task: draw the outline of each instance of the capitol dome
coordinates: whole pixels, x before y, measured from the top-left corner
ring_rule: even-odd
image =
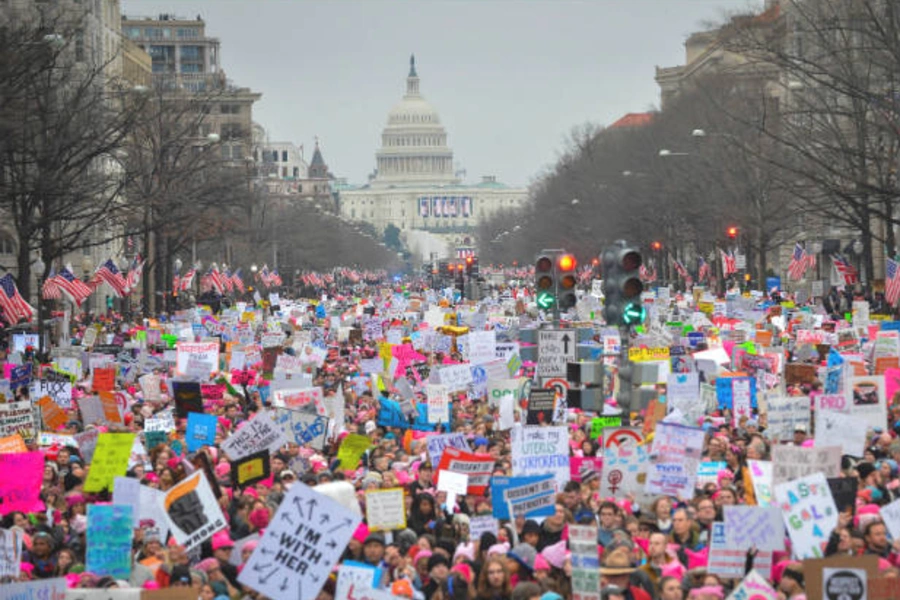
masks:
[[[405,96],[389,112],[386,125],[382,132],[382,146],[376,153],[377,174],[371,185],[380,186],[417,185],[451,185],[459,182],[454,174],[452,150],[447,146],[447,135],[436,109],[420,94],[414,56],[411,56]]]

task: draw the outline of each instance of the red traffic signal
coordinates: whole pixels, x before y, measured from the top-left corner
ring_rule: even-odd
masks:
[[[564,254],[558,258],[558,264],[559,270],[564,272],[573,271],[576,266],[576,260],[573,255]]]
[[[661,242],[657,241],[655,241],[651,243],[651,248],[653,251],[657,251],[661,250],[662,246]]]
[[[737,238],[738,232],[738,228],[733,226],[727,229],[727,234],[729,238],[733,240]]]

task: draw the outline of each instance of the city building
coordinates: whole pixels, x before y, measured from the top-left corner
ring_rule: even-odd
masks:
[[[411,56],[405,96],[390,110],[381,138],[381,147],[375,152],[376,170],[367,183],[362,185],[340,185],[337,193],[340,213],[344,219],[371,224],[381,234],[391,225],[400,230],[401,238],[413,253],[425,259],[455,256],[455,248],[475,245],[475,231],[480,222],[501,209],[515,209],[528,199],[528,189],[511,187],[497,181],[495,176],[485,176],[480,183],[473,185],[464,184],[455,170],[452,150],[448,144],[448,136],[437,111],[422,95],[414,57]]]
[[[304,146],[287,141],[270,141],[264,128],[258,124],[254,124],[254,142],[253,155],[259,179],[270,194],[295,196],[299,199],[314,201],[321,209],[333,212],[336,206],[332,188],[333,177],[323,157],[317,137],[311,162],[306,162]]]

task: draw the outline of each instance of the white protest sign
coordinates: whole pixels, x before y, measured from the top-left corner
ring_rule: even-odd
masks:
[[[728,600],[778,600],[778,594],[774,588],[769,584],[766,578],[760,575],[754,568],[741,582],[728,597]]]
[[[554,426],[548,427],[534,426],[512,427],[511,434],[512,456],[513,461],[512,470],[514,476],[553,474],[560,487],[564,486],[570,479],[568,432],[566,426]]]
[[[603,429],[603,467],[601,483],[601,497],[609,497],[624,498],[635,490],[642,490],[646,480],[646,469],[648,461],[648,449],[640,428],[618,427]]]
[[[18,402],[8,402],[4,404],[0,404],[0,437],[6,437],[18,433],[27,441],[35,438],[36,432],[34,422],[34,413],[31,402],[26,400]]]
[[[238,581],[271,598],[281,598],[289,588],[296,600],[314,600],[326,581],[327,575],[340,558],[350,538],[361,521],[360,517],[328,497],[298,482],[289,489],[255,550],[239,575]]]
[[[572,330],[538,330],[538,360],[536,373],[538,377],[548,378],[567,377],[567,363],[577,361],[577,333]]]
[[[314,411],[321,416],[326,416],[326,413],[323,401],[323,391],[321,387],[310,387],[308,388],[298,388],[280,389],[273,392],[273,404],[278,407],[289,408],[297,410],[303,409],[304,410]]]
[[[652,495],[665,495],[676,496],[682,499],[688,499],[693,497],[705,433],[702,429],[680,425],[675,423],[659,422],[656,426],[652,449],[651,461],[647,468],[646,493]]]
[[[138,527],[140,520],[140,503],[141,485],[138,479],[131,477],[114,477],[113,504],[131,506],[132,508],[134,527]],[[137,438],[134,439],[137,443]]]
[[[139,382],[144,400],[150,402],[158,402],[161,400],[160,387],[160,378],[157,374],[150,373],[139,378]]]
[[[276,408],[273,419],[282,429],[288,438],[293,438],[298,445],[308,444],[312,449],[323,450],[328,428],[328,418],[304,411]]]
[[[744,506],[724,506],[724,519],[726,530],[726,543],[729,548],[736,549],[753,547],[761,551],[784,551],[784,526],[780,509],[776,507]]]
[[[878,376],[862,376],[849,378],[849,382],[852,392],[852,403],[850,413],[865,418],[870,428],[884,427],[887,416],[885,378],[882,374]]]
[[[357,598],[360,591],[372,589],[377,582],[375,581],[378,572],[376,567],[362,563],[350,564],[342,563],[339,566],[335,598]]]
[[[68,410],[72,408],[72,384],[68,381],[34,380],[31,385],[31,397],[36,399],[48,396],[64,410]]]
[[[427,418],[429,423],[444,423],[448,422],[450,418],[449,407],[449,398],[447,386],[442,385],[426,384],[427,406]]]
[[[18,577],[22,560],[22,545],[23,541],[22,532],[17,529],[4,529],[0,528],[0,578],[7,577]]]
[[[167,491],[159,498],[162,508],[167,516],[168,525],[177,543],[190,550],[228,526],[221,509],[203,472],[197,471]]]
[[[289,441],[282,428],[277,425],[268,412],[260,411],[221,444],[221,448],[233,461],[264,449],[272,453],[276,452]]]
[[[763,507],[768,506],[772,503],[773,497],[773,465],[771,461],[748,460],[748,465],[753,486],[754,495],[758,505]]]
[[[400,488],[390,488],[392,489],[366,491],[365,495],[366,503],[366,521],[370,531],[384,531],[401,530],[406,528],[406,521],[404,497],[404,490]]]
[[[446,434],[429,434],[426,439],[427,449],[432,465],[439,465],[442,454],[445,448],[452,447],[468,452],[471,450],[467,441],[465,434],[461,432]]]
[[[795,480],[813,473],[822,473],[824,477],[840,477],[842,446],[834,446],[807,448],[783,445],[776,445],[772,448],[773,470],[773,483],[776,487],[781,483],[791,480]]]
[[[465,355],[470,364],[477,365],[486,363],[496,359],[496,332],[492,330],[490,331],[472,331],[465,336]]]
[[[810,475],[775,485],[775,498],[781,510],[785,526],[789,533],[794,557],[801,560],[808,558],[823,558],[829,537],[838,522],[838,513],[825,475],[819,471]]]
[[[176,426],[172,410],[158,412],[155,417],[149,418],[145,420],[144,429],[145,432],[153,432],[155,431],[170,432],[175,430]]]
[[[32,581],[0,584],[0,600],[21,600],[25,599],[46,600],[68,600],[68,592],[74,590],[68,590],[67,579],[63,577],[48,579],[43,579]]]
[[[815,423],[815,443],[817,447],[833,445],[835,441],[839,441],[841,445],[843,454],[862,458],[865,449],[868,427],[868,422],[866,418],[855,414],[846,414],[834,411],[822,410],[816,412]]]
[[[470,383],[472,383],[472,375],[470,366],[467,364],[449,365],[440,367],[435,371],[439,379],[439,383],[443,384],[450,393],[454,392],[465,391]]]
[[[803,426],[808,432],[810,420],[810,400],[805,396],[797,397],[777,397],[767,398],[767,426],[766,433],[769,438],[775,440],[791,440],[796,427]]]
[[[176,375],[195,375],[203,374],[207,377],[216,373],[219,365],[219,342],[178,342],[176,348]]]
[[[490,533],[497,535],[499,528],[499,521],[492,516],[476,516],[470,518],[469,531],[469,537],[470,541],[478,542],[484,533]]]
[[[168,517],[163,507],[163,504],[166,492],[142,485],[139,492],[139,505],[138,510],[139,522],[151,529],[155,530],[158,534],[161,541],[165,541],[168,537],[169,530]]]
[[[891,537],[891,539],[896,540],[900,539],[900,500],[897,500],[881,507],[880,512],[885,525]]]

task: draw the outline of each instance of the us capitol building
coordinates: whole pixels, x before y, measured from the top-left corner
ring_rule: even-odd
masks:
[[[447,134],[435,109],[420,93],[420,81],[416,71],[415,58],[411,56],[405,96],[390,111],[381,138],[381,147],[376,153],[376,171],[367,184],[358,186],[342,186],[338,188],[340,213],[345,219],[371,223],[381,234],[390,223],[400,230],[402,238],[413,253],[428,261],[434,255],[441,258],[455,258],[458,248],[474,246],[476,229],[481,221],[500,209],[512,209],[524,203],[529,195],[527,189],[507,187],[491,176],[483,177],[480,183],[472,185],[463,184],[454,171],[453,152],[447,144]]]

